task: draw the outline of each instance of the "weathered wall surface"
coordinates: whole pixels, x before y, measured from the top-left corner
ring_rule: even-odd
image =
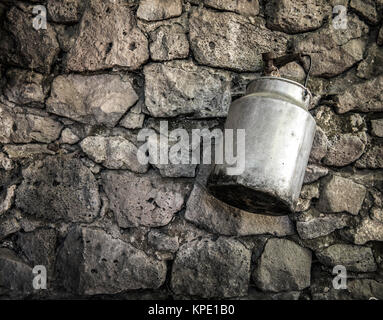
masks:
[[[64,297],[173,298],[312,299],[383,298],[383,53],[382,0],[307,0],[192,0],[44,0],[22,1],[0,0],[0,282],[0,297],[60,298]],[[169,120],[169,128],[221,128],[231,101],[242,94],[248,81],[258,76],[262,68],[261,53],[272,50],[282,53],[297,50],[311,54],[313,59],[312,76],[308,85],[315,97],[310,111],[319,124],[297,213],[280,217],[255,215],[228,207],[211,197],[203,186],[209,168],[193,165],[142,165],[137,160],[138,132],[142,127],[158,130],[160,120]],[[32,288],[33,267],[44,265],[48,272],[48,289],[37,291]],[[348,273],[347,289],[337,290],[332,287],[332,268],[344,264]],[[282,76],[302,82],[308,68],[293,62],[281,69]],[[33,26],[33,7],[39,3],[47,8],[48,28],[36,30]],[[344,5],[347,27],[339,30],[333,8],[337,4]]]

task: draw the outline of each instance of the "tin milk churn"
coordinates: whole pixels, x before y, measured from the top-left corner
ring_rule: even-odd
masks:
[[[245,129],[245,168],[242,174],[236,175],[227,175],[227,169],[229,165],[224,162],[216,165],[209,178],[207,188],[218,199],[237,208],[254,213],[273,215],[284,215],[294,210],[297,201],[302,187],[305,171],[312,146],[316,128],[315,121],[308,111],[311,95],[305,86],[293,81],[279,77],[271,76],[264,76],[252,81],[247,87],[246,95],[233,102],[230,108],[225,125],[225,129],[233,129],[233,133],[238,129]],[[219,143],[225,144],[224,137]],[[236,150],[236,143],[234,138],[234,150]]]

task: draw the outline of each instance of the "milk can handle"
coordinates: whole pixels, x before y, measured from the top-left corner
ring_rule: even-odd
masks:
[[[312,59],[310,55],[308,54],[302,54],[302,57],[308,57],[309,59],[309,67],[305,80],[304,84],[305,88],[307,88],[307,84],[309,79],[310,71],[311,73],[312,63]]]
[[[298,61],[302,64],[303,63],[302,58],[307,56],[309,59],[309,69],[306,76],[305,80],[304,85],[307,89],[307,85],[309,78],[310,74],[312,65],[312,59],[309,54],[297,53],[288,54],[278,58],[274,52],[267,52],[262,54],[262,58],[264,63],[264,67],[263,74],[269,76],[280,76],[278,68],[283,66],[290,62],[294,61]]]

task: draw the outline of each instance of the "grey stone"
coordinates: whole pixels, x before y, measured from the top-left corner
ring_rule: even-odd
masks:
[[[236,240],[221,237],[214,241],[208,238],[204,238],[187,243],[181,246],[177,254],[173,265],[171,277],[171,288],[176,294],[206,298],[243,296],[247,294],[250,275],[250,264],[251,252]]]
[[[247,86],[250,82],[260,77],[261,76],[261,72],[257,72],[255,73],[233,73],[232,76],[232,90],[231,88],[232,94],[232,98],[235,99],[239,98],[245,95]],[[286,76],[288,79],[288,75],[283,75]]]
[[[373,220],[367,217],[363,219],[361,223],[355,228],[348,230],[346,234],[349,235],[355,244],[362,245],[370,241],[383,241],[383,223],[379,222],[380,221]]]
[[[7,145],[3,147],[3,151],[7,154],[10,159],[16,159],[33,158],[34,156],[41,155],[54,155],[55,153],[56,152],[50,150],[47,145],[43,144],[25,144],[21,145]]]
[[[375,202],[380,202],[380,207],[382,204],[381,193],[379,192],[383,192],[383,173],[379,170],[358,170],[352,177],[355,182],[362,184],[371,189],[370,190],[370,191],[374,197]],[[373,190],[375,189],[379,193],[375,194],[374,194]]]
[[[84,2],[80,0],[47,0],[47,7],[50,18],[55,22],[60,23],[72,23],[77,22],[80,20],[82,12],[84,6]]]
[[[4,248],[0,248],[0,287],[4,288],[7,291],[12,295],[16,295],[20,294],[23,296],[29,295],[33,291],[32,284],[33,279],[34,275],[32,272],[32,268],[26,264],[12,251]]]
[[[193,224],[187,221],[184,217],[184,213],[181,212],[175,216],[174,220],[166,226],[161,228],[161,231],[165,233],[171,237],[177,237],[180,245],[193,240],[204,237],[208,237],[212,235],[205,230],[199,228]]]
[[[152,133],[147,140],[147,145],[149,152],[149,162],[155,167],[159,169],[161,175],[165,177],[195,177],[197,165],[192,163],[192,151],[200,147],[199,144],[193,148],[189,144],[189,139],[184,142],[174,139],[168,135]],[[169,159],[168,163],[161,163],[160,154],[163,150],[168,151]],[[177,153],[172,153],[172,148],[179,148]]]
[[[15,64],[24,67],[46,74],[50,73],[52,65],[54,62],[59,52],[59,45],[56,38],[56,33],[50,24],[47,24],[47,29],[36,30],[32,25],[33,20],[33,16],[23,11],[15,6],[13,6],[7,13],[6,18],[7,22],[5,24],[11,35],[13,40],[9,39],[11,47],[2,49],[0,44],[0,57],[2,56],[4,60],[11,64]],[[30,11],[28,12],[32,13],[32,8],[29,7]]]
[[[309,209],[311,205],[311,199],[305,199],[299,198],[296,204],[295,205],[294,211],[298,213],[301,212],[303,212]]]
[[[82,158],[81,160],[84,165],[88,168],[89,168],[92,173],[94,174],[98,174],[102,169],[102,167],[101,166],[97,164],[93,161],[88,158]]]
[[[21,113],[17,113],[12,109],[5,106],[0,103],[0,143],[22,143],[37,142],[48,143],[58,139],[59,136],[62,129],[62,125],[51,118],[37,115]]]
[[[310,154],[309,161],[311,163],[320,163],[321,160],[326,156],[328,148],[329,142],[325,133],[319,126],[317,126],[314,138],[312,149]]]
[[[329,234],[315,238],[311,239],[301,239],[298,235],[291,239],[292,240],[293,240],[302,246],[309,249],[313,251],[318,251],[328,247],[339,242],[339,241],[335,232]]]
[[[377,39],[377,43],[379,46],[383,46],[383,27],[381,27],[379,31]]]
[[[14,139],[13,142],[26,142],[35,141],[39,142],[48,143],[57,140],[59,137],[62,129],[62,125],[58,122],[48,117],[44,117],[30,114],[28,114],[24,117],[28,124],[25,129],[18,123],[15,122],[15,124],[18,128],[19,131],[26,130],[29,137],[25,139],[22,139],[18,141]],[[24,119],[18,118],[22,121]]]
[[[161,26],[155,30],[150,34],[150,52],[151,58],[155,61],[170,61],[168,60],[187,58],[189,54],[189,43],[185,33],[184,29],[181,25],[177,24],[171,25],[165,25]]]
[[[357,70],[357,76],[363,79],[371,79],[382,74],[383,74],[383,48],[378,47],[376,44],[374,44],[368,48],[366,58],[358,65]]]
[[[261,255],[264,249],[264,247],[267,241],[272,236],[268,235],[255,235],[257,236],[252,236],[237,238],[247,249],[251,250],[252,254],[252,262],[256,261]]]
[[[138,99],[138,97],[130,82],[129,78],[117,75],[105,75],[98,75],[87,76],[77,75],[62,75],[55,78],[52,85],[51,95],[47,101],[47,110],[52,113],[78,121],[82,123],[93,124],[103,124],[109,127],[114,127],[129,108],[133,106]]]
[[[279,68],[280,75],[285,78],[290,79],[297,82],[302,82],[306,79],[306,74],[304,69],[299,63],[295,62],[291,62]]]
[[[356,163],[356,167],[361,168],[365,168],[376,169],[383,168],[383,145],[380,141],[376,141],[375,144],[369,145],[366,149],[366,151]]]
[[[371,125],[372,129],[371,133],[376,136],[379,137],[383,137],[383,119],[377,119],[375,120],[371,120]]]
[[[376,112],[383,111],[383,74],[373,79],[357,84],[352,85],[341,94],[336,97],[336,111],[340,113],[345,113],[351,111],[372,112]]]
[[[383,203],[382,200],[383,200],[382,193],[377,190],[370,190],[369,192],[372,197],[373,203],[380,208],[381,208]]]
[[[122,0],[117,0],[112,4],[102,0],[90,0],[82,17],[79,29],[79,34],[73,46],[67,55],[66,66],[68,70],[79,72],[101,70],[118,66],[124,67],[133,70],[139,69],[149,58],[148,45],[148,40],[137,26],[132,8]]]
[[[362,140],[358,137],[350,134],[344,134],[339,137],[339,139],[334,138],[330,144],[329,149],[324,160],[324,164],[332,166],[338,166],[338,167],[347,165],[353,162],[361,157],[365,150],[365,145]]]
[[[73,144],[77,143],[80,139],[71,129],[67,128],[65,128],[61,133],[61,137],[60,142],[66,144]]]
[[[250,23],[248,19],[233,13],[225,12],[217,12],[201,9],[196,9],[191,11],[190,20],[190,38],[191,48],[195,58],[200,64],[221,68],[227,68],[239,71],[248,71],[252,72],[261,70],[263,65],[261,54],[268,51],[285,52],[287,45],[287,37],[284,33],[268,31],[260,17],[255,24]]]
[[[377,24],[379,20],[378,11],[377,13],[376,6],[376,2],[373,0],[351,0],[350,3],[350,7],[356,11],[362,17],[372,24]]]
[[[345,244],[336,244],[329,247],[319,251],[315,253],[317,257],[321,263],[328,266],[333,267],[337,265],[343,265],[348,271],[361,272],[373,272],[377,270],[377,267],[371,248],[351,245]]]
[[[15,166],[13,161],[7,157],[4,153],[0,152],[0,169],[3,169],[7,171],[14,169],[14,165]]]
[[[193,130],[197,129],[201,131],[201,135],[205,136],[203,129],[209,129],[211,132],[213,129],[222,127],[224,119],[195,119],[185,118],[179,117],[181,118],[171,118],[166,120],[154,118],[148,118],[148,121],[146,123],[146,127],[152,129],[157,133],[162,135],[170,140],[174,140],[170,133],[175,130],[180,128],[185,130],[191,137]],[[190,145],[189,148],[194,148],[194,143],[191,147]],[[165,129],[168,128],[168,130]]]
[[[148,255],[153,255],[155,254],[148,244],[148,234],[151,230],[149,227],[141,226],[129,228],[125,229],[123,233],[116,225],[111,225],[108,221],[108,226],[106,230],[109,233],[115,238],[119,238],[135,247],[137,249],[145,251]],[[98,226],[101,228],[106,228],[102,223]],[[159,259],[157,255],[156,258],[159,260],[165,260],[163,259]]]
[[[4,192],[4,196],[2,195],[0,195],[0,216],[4,213],[8,211],[11,207],[13,203],[15,192],[15,191],[17,187],[16,185],[12,185],[7,188],[5,194]]]
[[[144,20],[149,21],[155,21],[167,19],[173,17],[180,16],[182,12],[182,0],[141,0],[137,12],[137,17]]]
[[[308,107],[309,111],[319,105],[323,98],[328,95],[328,84],[329,84],[328,80],[324,78],[310,77],[309,77],[307,86],[308,86],[312,95],[312,99],[310,104]],[[304,59],[308,59],[306,56]]]
[[[19,217],[19,223],[22,231],[23,230],[25,232],[30,232],[35,231],[35,230],[40,228],[44,228],[45,221],[37,219],[33,217],[25,215],[22,215],[20,212],[21,220]]]
[[[178,237],[171,237],[157,230],[151,230],[148,234],[148,243],[152,246],[157,250],[161,251],[165,251],[173,253],[177,252],[179,247],[179,242]]]
[[[60,47],[60,48],[63,52],[68,53],[75,44],[77,37],[78,28],[78,24],[73,25],[71,24],[67,25],[59,24],[55,24],[55,30],[57,34],[57,39],[59,43]]]
[[[198,118],[205,117],[225,117],[231,102],[230,88],[231,84],[231,78],[230,73],[209,68],[197,66],[191,61],[173,61],[161,64],[150,64],[144,67],[145,81],[145,104],[150,114],[155,117],[172,117],[180,115],[191,115]]]
[[[267,24],[268,28],[288,33],[298,33],[305,32],[317,29],[322,26],[324,18],[331,13],[331,7],[325,4],[325,2],[320,0],[301,0],[297,1],[291,0],[273,0],[267,2],[266,7]]]
[[[121,120],[120,125],[125,128],[130,129],[139,129],[143,127],[143,124],[145,119],[145,115],[141,113],[138,113],[130,112]]]
[[[381,300],[383,299],[383,283],[378,282],[372,279],[355,279],[349,281],[347,287],[348,291],[350,292],[353,299],[360,300],[370,300],[371,298]]]
[[[312,259],[310,251],[289,240],[273,238],[268,240],[254,272],[253,277],[257,287],[264,291],[270,291],[275,292],[301,290],[310,286],[310,281],[311,261]]]
[[[158,288],[164,283],[166,275],[166,264],[151,257],[118,238],[114,238],[102,230],[85,227],[78,227],[71,229],[59,252],[57,264],[58,273],[61,277],[64,285],[67,289],[80,294],[90,295],[103,294],[113,294],[128,290],[144,289],[149,288],[154,289]]]
[[[335,136],[342,134],[357,134],[364,133],[367,129],[365,118],[363,115],[351,113],[350,114],[342,115],[336,114],[331,108],[324,106],[319,106],[314,112],[316,121],[317,121],[322,129],[330,140]],[[364,134],[361,134],[360,137],[364,136]]]
[[[339,167],[347,165],[357,160],[364,152],[367,141],[367,136],[366,132],[367,128],[364,118],[358,114],[338,115],[329,108],[328,107],[320,106],[316,111],[315,120],[327,136],[328,141],[327,146],[327,151],[323,161],[325,164]]]
[[[179,177],[191,178],[195,177],[197,165],[189,164],[178,164],[174,165],[172,164],[164,165],[158,164],[154,164],[154,167],[158,168],[161,175],[161,176],[166,177],[180,178]]]
[[[6,215],[0,217],[0,240],[2,240],[11,235],[19,231],[21,227],[19,223],[16,218],[12,215]]]
[[[139,101],[135,106],[131,108],[128,112],[121,120],[119,124],[121,126],[128,129],[138,129],[143,127],[145,116],[142,112],[142,106],[143,102]]]
[[[189,184],[182,181],[173,181],[168,179],[162,178],[153,172],[150,172],[146,175],[140,175],[129,172],[109,171],[103,171],[101,175],[103,187],[110,202],[110,206],[115,215],[118,225],[123,228],[138,226],[142,226],[155,227],[167,225],[172,219],[175,213],[181,210],[184,204],[184,199],[190,188]]]
[[[151,290],[135,291],[125,292],[120,295],[121,299],[126,300],[167,300],[172,298],[168,291],[165,289],[161,288],[157,290]]]
[[[5,195],[6,190],[13,185],[19,185],[22,179],[19,172],[18,168],[16,167],[15,169],[11,170],[0,170],[0,181],[1,191],[2,195]],[[3,197],[0,198],[3,199]]]
[[[18,188],[16,194],[16,206],[30,215],[52,221],[58,221],[62,220],[70,222],[91,222],[98,214],[100,207],[100,202],[97,182],[89,169],[84,166],[80,160],[69,156],[61,157],[47,157],[43,160],[35,161],[22,171],[24,179],[22,183]]]
[[[289,292],[284,292],[272,294],[270,296],[271,299],[266,299],[269,300],[283,300],[296,301],[300,299],[301,293],[302,292],[296,291],[291,291]]]
[[[375,220],[379,221],[379,222],[383,223],[383,209],[381,208],[373,207],[371,210],[371,217]]]
[[[41,74],[34,72],[26,70],[15,69],[11,69],[7,71],[6,76],[8,81],[6,86],[4,89],[4,94],[8,100],[14,103],[22,105],[30,105],[35,106],[42,107],[45,101],[45,98],[48,91],[48,87],[45,82],[46,81],[45,77]]]
[[[348,25],[347,29],[335,29],[330,22],[326,25],[317,31],[306,33],[296,38],[294,45],[294,49],[298,52],[310,54],[312,59],[312,69],[311,76],[332,77],[338,75],[347,70],[359,61],[363,60],[363,54],[365,49],[366,41],[365,37],[368,33],[368,26],[360,20],[354,15],[347,15]]]
[[[257,16],[259,12],[259,4],[258,0],[205,0],[203,1],[205,5],[210,7],[222,10],[232,11],[245,16]]]
[[[347,226],[350,222],[349,216],[342,214],[321,214],[315,210],[312,209],[308,212],[302,214],[305,220],[297,221],[296,225],[298,234],[303,239],[314,239],[323,236],[327,235],[338,229],[341,229]]]
[[[137,147],[130,141],[120,136],[107,137],[99,136],[91,136],[84,139],[80,144],[83,151],[95,162],[103,164],[106,168],[113,169],[128,169],[140,173],[145,173],[148,169],[148,165],[141,164],[138,160],[137,155]]]
[[[185,217],[186,219],[203,228],[215,233],[224,235],[247,236],[251,235],[268,234],[279,236],[283,236],[290,235],[295,233],[294,226],[288,216],[270,216],[255,214],[243,211],[227,205],[213,197],[203,188],[196,183],[187,203]]]
[[[318,199],[319,197],[319,183],[311,183],[313,184],[309,184],[303,185],[298,201],[295,208],[295,211],[300,212],[308,210],[311,204],[311,200],[314,198]]]
[[[311,199],[305,199],[299,198],[295,206],[294,211],[297,213],[305,212],[306,211],[310,208],[311,204]]]
[[[326,212],[342,212],[344,211],[356,215],[358,214],[360,210],[366,194],[366,188],[363,186],[348,179],[336,175],[332,175],[327,177],[322,180],[322,189],[321,196],[319,200],[317,208],[321,211]]]
[[[297,291],[284,292],[278,293],[267,293],[260,291],[257,290],[251,287],[247,296],[239,299],[240,300],[269,300],[299,300],[299,298],[301,294],[301,292]]]
[[[312,282],[310,287],[310,291],[312,300],[351,300],[350,294],[347,290],[343,290],[335,289],[333,285],[333,282],[335,275],[329,276],[328,272],[313,270],[312,277]]]
[[[138,19],[137,21],[137,25],[144,33],[149,34],[156,30],[157,29],[162,26],[171,26],[174,24],[178,24],[182,26],[186,33],[190,32],[189,31],[188,14],[188,4],[186,4],[185,7],[187,12],[185,12],[180,16],[171,18],[164,20],[153,21],[149,21]]]
[[[306,184],[314,182],[328,174],[328,169],[325,167],[320,166],[316,165],[309,164],[306,169],[305,173],[304,182]]]
[[[26,257],[30,264],[34,266],[38,265],[42,265],[46,267],[48,274],[53,274],[54,269],[56,244],[57,242],[56,232],[52,229],[39,229],[33,232],[25,233],[19,233],[17,243],[25,257]]]

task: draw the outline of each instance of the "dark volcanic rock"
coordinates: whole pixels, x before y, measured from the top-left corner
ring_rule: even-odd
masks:
[[[48,23],[46,31],[45,29],[36,30],[33,26],[33,16],[16,7],[12,7],[8,12],[6,17],[7,21],[6,25],[9,32],[12,35],[13,43],[10,48],[0,46],[0,60],[4,60],[9,63],[32,69],[39,72],[48,74],[59,52],[59,46],[54,29]],[[30,11],[28,12],[32,13],[32,8],[29,7]]]
[[[250,278],[250,259],[251,255],[249,250],[239,242],[233,239],[219,238],[216,241],[206,238],[187,243],[180,247],[173,265],[171,280],[171,285],[172,289],[176,294],[194,296],[206,298],[219,297],[229,297],[242,296],[247,294],[249,278]]]
[[[125,1],[117,0],[112,3],[101,0],[89,0],[88,4],[81,20],[79,34],[73,46],[68,53],[67,60],[67,69],[73,71],[90,71],[101,70],[118,66],[124,67],[133,70],[138,69],[149,58],[148,41],[142,31],[137,27],[133,11],[126,3]]]
[[[86,222],[93,221],[99,212],[100,206],[100,202],[98,190],[98,185],[91,171],[78,159],[68,156],[66,157],[48,157],[43,160],[39,160],[34,162],[28,167],[23,170],[23,174],[24,180],[17,190],[16,197],[16,206],[28,214],[51,221]]]
[[[262,64],[261,53],[271,51],[284,52],[287,47],[287,36],[279,32],[273,32],[266,28],[263,21],[259,19],[254,24],[249,22],[249,20],[236,14],[227,12],[216,12],[208,10],[195,9],[191,12],[190,19],[190,38],[191,48],[195,58],[200,64],[208,65],[213,67],[234,69],[240,71],[247,71],[252,72],[261,70]]]
[[[118,238],[114,238],[102,230],[83,227],[76,227],[70,231],[61,248],[58,255],[57,268],[64,285],[67,289],[77,293],[89,295],[102,294],[112,294],[127,290],[152,288],[153,289],[159,288],[164,282],[166,275],[166,264],[146,255],[143,251],[137,249]]]
[[[262,290],[275,292],[286,291],[301,290],[310,286],[311,258],[311,252],[307,249],[304,248],[289,240],[273,238],[268,240],[253,275],[254,280],[257,286]]]
[[[155,227],[167,225],[172,219],[175,213],[181,210],[184,204],[184,199],[186,195],[190,190],[190,185],[184,181],[176,182],[166,178],[162,178],[153,172],[143,175],[135,174],[130,172],[114,171],[105,171],[101,174],[103,187],[109,199],[112,210],[120,227],[125,228],[137,226],[142,226]]]

